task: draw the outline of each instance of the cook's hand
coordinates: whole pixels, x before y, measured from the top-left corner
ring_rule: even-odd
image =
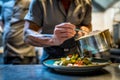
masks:
[[[76,26],[70,23],[62,23],[60,24],[55,26],[53,38],[52,39],[53,45],[59,45],[63,43],[64,41],[73,37],[75,37],[73,36],[77,33],[76,32],[75,30]]]
[[[85,27],[87,26],[83,26],[79,29],[82,30],[78,32],[78,36],[80,37],[86,35],[90,32],[89,28]]]

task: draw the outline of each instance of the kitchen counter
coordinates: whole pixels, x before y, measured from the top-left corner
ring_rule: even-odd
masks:
[[[39,64],[40,65],[0,65],[0,80],[120,80],[120,64],[112,64],[106,67],[103,67],[105,68],[98,71],[90,73],[82,74],[65,74],[54,72],[54,71],[43,66]]]

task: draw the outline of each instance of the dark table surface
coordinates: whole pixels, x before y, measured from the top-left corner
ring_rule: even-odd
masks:
[[[47,68],[42,66],[43,65],[0,65],[0,80],[120,80],[120,64],[110,64],[112,65],[107,65],[109,66],[105,67],[102,69],[95,72],[80,74],[66,74],[54,72],[53,70]]]

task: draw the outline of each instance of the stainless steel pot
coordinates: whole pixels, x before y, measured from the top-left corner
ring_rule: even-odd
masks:
[[[102,52],[106,51],[110,49],[110,46],[111,48],[113,44],[113,40],[110,33],[108,29],[101,31],[94,31],[89,34],[82,37],[76,39],[77,43],[78,41],[79,47],[81,52],[84,53],[88,52],[94,54],[101,52]]]
[[[101,31],[101,34],[104,36],[106,44],[111,48],[114,47],[114,41],[112,36],[110,32],[109,33],[109,29],[108,29]]]

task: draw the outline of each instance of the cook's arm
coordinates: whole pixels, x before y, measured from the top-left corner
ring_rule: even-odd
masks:
[[[34,46],[43,47],[53,46],[57,46],[61,44],[66,40],[73,37],[76,33],[74,30],[75,30],[75,26],[73,24],[67,23],[63,23],[55,26],[54,32],[53,36],[49,37],[51,36],[46,37],[48,36],[44,36],[44,34],[39,34],[39,32],[42,28],[35,24],[35,23],[28,21],[25,22],[24,35],[24,40],[25,42]]]
[[[52,42],[50,40],[50,38],[45,37],[47,38],[42,37],[40,40],[39,37],[40,39],[39,34],[40,27],[34,23],[29,21],[25,21],[24,35],[24,40],[25,42],[34,46],[42,47],[40,46],[45,47],[46,45],[46,47],[51,45]],[[48,44],[50,45],[47,45]]]

